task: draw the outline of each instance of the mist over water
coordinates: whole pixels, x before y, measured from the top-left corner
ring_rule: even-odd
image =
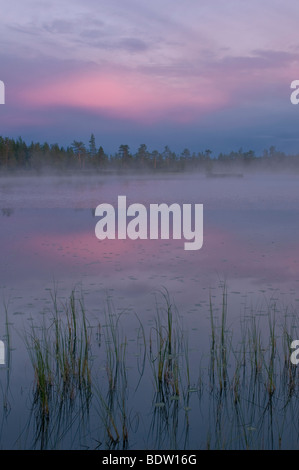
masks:
[[[190,203],[202,203],[213,209],[224,208],[231,210],[238,208],[244,209],[252,207],[259,209],[266,209],[283,208],[287,203],[287,208],[297,208],[298,195],[297,190],[298,174],[288,173],[282,174],[278,173],[248,172],[243,177],[207,178],[205,174],[200,173],[160,174],[125,175],[119,176],[113,174],[72,176],[5,176],[0,178],[0,206],[14,208],[94,208],[102,202],[116,204],[118,195],[123,194],[127,196],[130,202],[138,202],[143,204],[167,202]]]
[[[30,281],[32,286],[27,292],[35,290],[35,285],[44,284],[48,288],[54,281],[69,288],[79,282],[100,286],[102,290],[113,289],[117,295],[124,296],[129,304],[145,294],[158,290],[163,286],[173,293],[182,307],[190,309],[190,305],[199,303],[198,290],[213,287],[225,279],[233,290],[241,290],[246,295],[258,286],[278,288],[289,293],[296,288],[299,277],[297,256],[299,227],[298,212],[298,184],[296,174],[246,174],[242,177],[209,178],[201,174],[159,175],[155,177],[143,175],[123,176],[104,175],[74,176],[5,177],[0,179],[1,235],[1,285],[16,287],[20,289]],[[138,202],[148,208],[151,203],[203,204],[204,224],[203,246],[200,250],[188,253],[183,248],[183,240],[165,240],[98,240],[95,235],[95,225],[99,219],[93,215],[98,204],[107,203],[116,207],[119,194],[127,196],[127,205]]]
[[[209,302],[212,297],[217,314],[223,282],[227,284],[229,319],[238,337],[240,320],[253,310],[263,315],[266,306],[273,301],[279,306],[297,309],[299,302],[299,257],[298,176],[291,174],[249,174],[239,177],[211,178],[201,174],[141,175],[37,176],[0,177],[0,292],[3,304],[7,305],[13,330],[14,366],[20,373],[12,376],[11,387],[18,392],[21,388],[30,389],[28,378],[28,365],[25,361],[24,343],[19,334],[30,319],[36,322],[51,315],[51,293],[56,287],[59,301],[65,301],[74,287],[79,287],[84,297],[84,304],[90,321],[95,324],[103,322],[103,312],[106,300],[111,299],[117,312],[136,313],[148,328],[152,325],[157,303],[161,303],[160,292],[168,291],[172,304],[176,306],[190,342],[193,367],[198,365],[197,352],[209,342]],[[97,205],[107,203],[116,206],[118,195],[126,195],[128,205],[136,202],[148,206],[153,203],[203,204],[204,226],[203,247],[197,251],[184,251],[183,240],[98,240],[95,235],[96,218],[94,212]],[[127,316],[125,324],[128,341],[136,341],[134,317]],[[10,446],[15,432],[13,423],[2,446]],[[13,417],[22,412],[16,407]],[[4,336],[4,323],[0,330]]]

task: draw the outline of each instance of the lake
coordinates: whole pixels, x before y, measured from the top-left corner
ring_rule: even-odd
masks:
[[[200,448],[297,448],[295,414],[297,386],[296,366],[289,363],[289,339],[296,339],[297,315],[299,304],[299,249],[298,174],[245,173],[243,177],[209,178],[201,174],[177,174],[162,175],[4,176],[0,178],[0,278],[1,312],[0,336],[6,348],[6,363],[0,366],[1,391],[0,398],[1,414],[0,443],[2,449],[61,448],[195,449]],[[129,204],[203,204],[203,245],[200,250],[186,251],[183,240],[98,240],[95,234],[96,223],[95,208],[104,202],[116,206],[118,195],[125,195]],[[72,332],[72,358],[78,341],[81,348],[88,347],[89,355],[84,357],[85,370],[80,356],[70,385],[70,371],[67,379],[56,367],[58,360],[51,348],[58,344],[52,335],[55,311]],[[51,364],[45,402],[38,373],[37,346],[40,360],[45,361],[46,344],[49,349],[47,359]],[[84,309],[84,322],[69,320],[75,304],[80,315]],[[79,336],[79,325],[89,336]],[[93,378],[79,375],[90,370]],[[88,326],[85,331],[85,314]]]

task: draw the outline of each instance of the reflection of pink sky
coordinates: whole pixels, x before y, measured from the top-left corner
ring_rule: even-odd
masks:
[[[83,231],[79,233],[69,234],[49,233],[44,235],[34,234],[29,238],[24,239],[21,244],[17,242],[13,242],[4,257],[10,259],[13,252],[15,259],[13,269],[17,269],[17,273],[24,276],[24,271],[33,276],[42,271],[53,274],[59,278],[60,275],[95,275],[104,276],[103,280],[110,278],[117,278],[119,270],[122,274],[135,275],[142,282],[150,275],[158,276],[165,273],[168,279],[178,275],[187,281],[191,276],[200,278],[213,274],[222,277],[264,279],[280,282],[299,278],[299,267],[293,254],[298,252],[298,244],[277,247],[275,243],[270,245],[260,239],[248,241],[240,236],[222,229],[212,229],[207,227],[204,231],[204,244],[202,250],[186,252],[183,247],[184,240],[109,240],[99,241],[92,232]]]

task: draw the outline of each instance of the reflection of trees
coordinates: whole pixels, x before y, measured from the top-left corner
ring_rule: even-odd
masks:
[[[14,213],[14,209],[10,208],[2,208],[1,211],[3,216],[9,217]]]

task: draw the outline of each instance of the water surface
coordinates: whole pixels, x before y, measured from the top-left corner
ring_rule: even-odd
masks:
[[[5,340],[5,310],[9,316],[12,365],[10,369],[9,394],[4,393],[7,369],[4,365],[0,369],[3,397],[9,396],[9,413],[3,415],[1,448],[33,447],[33,426],[23,437],[30,409],[28,396],[32,386],[32,373],[22,335],[30,320],[37,322],[45,316],[50,318],[52,306],[51,292],[57,288],[59,301],[65,301],[73,288],[80,288],[90,323],[95,326],[102,322],[107,298],[112,301],[116,312],[126,312],[125,330],[129,342],[136,344],[136,313],[146,327],[151,328],[156,310],[156,302],[163,302],[159,292],[168,292],[171,303],[175,304],[184,328],[188,333],[194,368],[198,366],[198,354],[209,344],[209,304],[211,297],[215,303],[215,312],[220,309],[221,287],[226,282],[230,326],[234,326],[236,335],[240,334],[240,320],[250,312],[263,313],[267,305],[275,303],[282,313],[287,309],[297,311],[299,303],[299,257],[298,179],[297,175],[246,175],[242,178],[208,178],[196,175],[145,176],[35,177],[0,178],[0,260],[1,319],[0,336]],[[99,203],[117,204],[117,195],[127,195],[128,204],[138,202],[148,207],[150,203],[201,203],[204,207],[204,246],[199,251],[184,251],[183,240],[98,240],[95,235],[96,218],[93,211]],[[81,437],[73,440],[68,434],[61,446],[79,445]],[[200,446],[196,437],[198,431],[195,421],[191,436],[191,446]],[[143,448],[148,440],[144,435],[138,439],[134,445]],[[137,377],[136,364],[132,358],[129,366],[133,377]],[[87,447],[92,447],[95,443],[84,435],[82,439]],[[142,415],[144,405],[136,399]],[[208,430],[202,425],[203,436]]]

